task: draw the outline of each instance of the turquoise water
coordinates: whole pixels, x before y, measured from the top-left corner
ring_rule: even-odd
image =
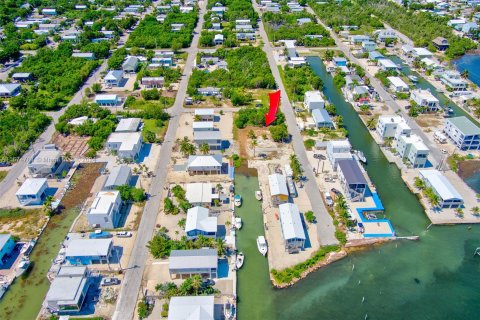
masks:
[[[246,257],[246,268],[239,273],[239,319],[359,319],[456,319],[478,319],[480,306],[480,257],[473,258],[474,249],[480,246],[480,226],[448,226],[427,228],[430,223],[416,199],[405,186],[396,167],[388,163],[351,106],[345,102],[342,95],[333,85],[332,78],[327,73],[319,58],[311,56],[308,60],[313,69],[325,82],[324,92],[329,101],[336,105],[350,133],[349,137],[354,148],[362,150],[368,159],[367,170],[386,208],[386,217],[390,219],[399,235],[421,235],[420,241],[398,241],[351,254],[347,258],[315,272],[289,289],[275,290],[269,282],[264,259],[259,254]],[[252,241],[261,230],[261,221],[255,215],[256,228],[251,236],[239,231],[239,247],[256,245]],[[256,183],[237,175],[236,180],[237,189],[245,184],[245,189],[253,194]],[[253,264],[249,269],[247,263]]]
[[[453,60],[453,64],[458,71],[461,72],[468,69],[468,78],[478,86],[480,86],[480,55],[474,54],[467,54],[454,61]]]
[[[479,173],[475,173],[475,174],[468,178],[464,179],[467,184],[474,190],[478,193],[480,193],[480,171]]]

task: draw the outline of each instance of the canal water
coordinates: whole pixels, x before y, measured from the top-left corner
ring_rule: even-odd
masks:
[[[474,83],[478,86],[480,86],[480,55],[476,54],[467,54],[453,61],[453,64],[459,72],[463,72],[464,70],[468,70],[468,78]]]
[[[399,170],[387,161],[350,104],[346,103],[340,91],[335,88],[331,77],[318,57],[308,57],[308,63],[324,82],[324,94],[344,118],[353,148],[362,150],[368,160],[367,170],[386,208],[386,217],[391,219],[398,235],[420,235],[420,241],[399,241],[353,253],[344,259],[312,274],[289,289],[277,290],[269,284],[265,260],[258,254],[247,254],[245,268],[239,272],[239,319],[430,319],[478,319],[480,304],[480,258],[472,256],[475,248],[480,246],[480,226],[433,226],[427,230],[429,223],[417,199],[407,188],[401,179]],[[256,250],[254,239],[261,230],[246,229],[239,232],[238,242],[241,250]],[[257,182],[236,175],[237,190],[247,190],[253,195]],[[259,229],[262,222],[258,219]]]

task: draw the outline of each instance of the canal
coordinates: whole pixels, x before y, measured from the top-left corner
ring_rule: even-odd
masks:
[[[346,103],[340,91],[335,88],[331,77],[318,57],[308,57],[308,63],[324,82],[324,94],[344,118],[353,148],[363,150],[368,160],[367,170],[386,208],[386,217],[390,219],[399,235],[421,235],[420,241],[399,241],[353,253],[344,259],[312,274],[289,289],[274,290],[268,279],[265,260],[259,254],[247,255],[245,269],[239,272],[239,319],[246,319],[447,319],[477,319],[480,306],[478,275],[480,271],[480,258],[473,258],[474,249],[480,246],[480,226],[456,226],[432,227],[427,230],[429,223],[417,199],[406,187],[396,166],[389,164],[350,104]],[[245,229],[239,232],[238,243],[242,251],[246,244],[256,250],[254,239],[262,231]],[[257,183],[237,175],[236,182],[237,190],[248,190],[253,195]],[[253,264],[248,268],[247,262]]]

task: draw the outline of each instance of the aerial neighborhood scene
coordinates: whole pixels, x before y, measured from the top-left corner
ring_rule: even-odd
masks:
[[[480,1],[472,0],[66,0],[0,0],[0,320],[69,320],[366,319],[480,319],[480,234]]]

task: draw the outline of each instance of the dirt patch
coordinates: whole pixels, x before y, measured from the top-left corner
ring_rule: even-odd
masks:
[[[19,211],[12,211],[11,210],[12,214],[8,214],[4,217],[0,217],[0,232],[5,233],[10,233],[20,238],[25,240],[34,238],[38,235],[38,231],[46,222],[47,218],[42,209],[33,209],[27,210],[17,209]],[[18,212],[17,214],[13,214],[13,212]]]
[[[436,127],[441,125],[441,119],[439,119],[437,115],[430,114],[427,114],[423,115],[419,115],[415,120],[418,124],[419,126],[424,127]]]
[[[55,133],[52,139],[52,143],[54,143],[58,148],[64,152],[69,152],[73,158],[82,158],[88,149],[87,143],[90,137],[81,137],[73,135],[64,136],[61,134]]]
[[[239,154],[241,158],[248,158],[248,154],[247,150],[248,144],[250,139],[248,137],[248,133],[250,130],[254,130],[253,131],[257,137],[260,137],[265,134],[269,137],[270,134],[267,128],[263,127],[257,127],[249,126],[242,129],[237,129],[237,140],[239,148]]]
[[[480,172],[480,160],[467,160],[463,161],[459,161],[458,164],[458,175],[463,179],[464,179],[468,178],[477,173]]]

